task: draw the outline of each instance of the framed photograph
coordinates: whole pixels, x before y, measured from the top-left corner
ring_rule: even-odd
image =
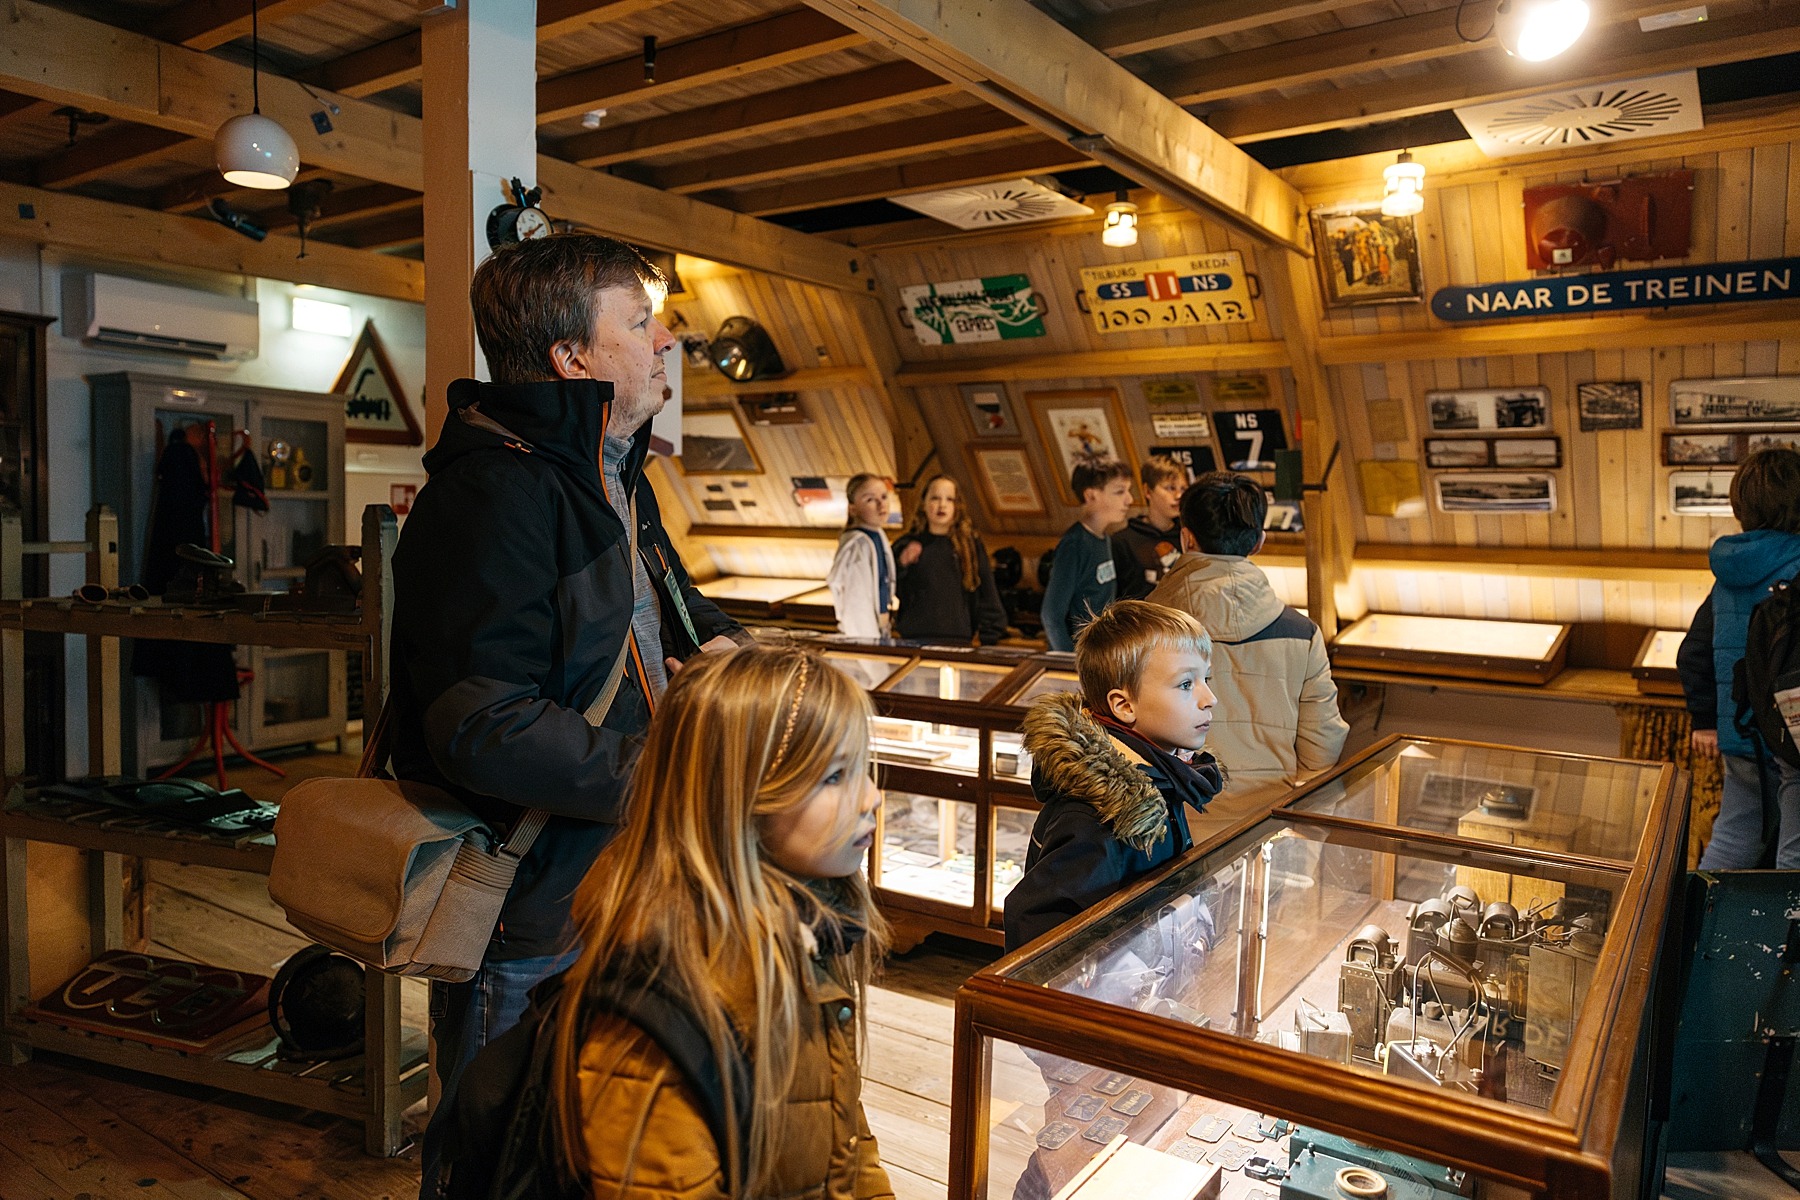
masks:
[[[1139,461],[1128,437],[1128,428],[1119,394],[1114,388],[1027,393],[1025,399],[1034,416],[1050,460],[1058,472],[1056,487],[1066,503],[1079,506],[1080,498],[1072,494],[1070,477],[1076,465],[1114,458],[1129,465],[1135,473]]]
[[[424,444],[423,430],[407,401],[385,348],[371,319],[366,324],[331,389],[345,395],[345,441],[413,446]]]
[[[1598,382],[1577,384],[1577,401],[1580,431],[1585,432],[1605,430],[1633,430],[1642,428],[1642,385],[1638,381],[1604,383]]]
[[[1537,438],[1495,439],[1491,442],[1492,466],[1501,469],[1534,468],[1558,468],[1562,466],[1561,439],[1554,437]]]
[[[1446,390],[1431,390],[1426,392],[1429,429],[1431,433],[1527,430],[1547,430],[1550,426],[1549,389],[1539,386],[1507,388]]]
[[[1800,429],[1800,376],[1678,380],[1671,384],[1671,422],[1678,426],[1743,425],[1748,424]]]
[[[1686,466],[1729,465],[1739,463],[1744,455],[1742,435],[1727,433],[1701,433],[1666,431],[1663,435],[1663,461],[1666,466]]]
[[[990,511],[996,514],[1019,515],[1042,515],[1046,510],[1026,451],[1022,443],[1006,446],[965,446],[972,474],[979,483]]]
[[[749,442],[746,431],[734,410],[687,411],[682,413],[682,452],[680,456],[683,472],[688,475],[717,474],[761,474],[763,469]]]
[[[1317,209],[1310,214],[1324,302],[1329,308],[1379,303],[1418,302],[1423,295],[1414,218],[1385,216],[1377,202]]]
[[[1670,509],[1677,515],[1730,516],[1732,511],[1729,496],[1730,484],[1735,472],[1727,470],[1678,470],[1670,473],[1669,480]]]
[[[1556,510],[1555,477],[1544,474],[1447,472],[1434,477],[1439,510],[1448,513],[1512,513],[1551,512]]]
[[[807,425],[813,422],[802,404],[798,392],[781,392],[742,396],[738,398],[738,403],[747,423],[753,426],[788,425]]]
[[[1432,469],[1485,467],[1491,464],[1491,442],[1487,439],[1455,439],[1436,438],[1424,440],[1425,465]]]
[[[1744,457],[1763,449],[1782,448],[1800,450],[1800,433],[1782,433],[1754,432],[1745,434],[1746,443],[1744,449]]]
[[[1004,382],[968,383],[958,385],[971,423],[977,437],[992,438],[1018,438],[1019,430]]]

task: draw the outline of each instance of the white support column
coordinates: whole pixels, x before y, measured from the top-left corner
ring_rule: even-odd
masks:
[[[446,415],[446,385],[460,376],[486,377],[468,305],[468,285],[474,268],[489,253],[485,230],[489,212],[509,200],[505,182],[517,176],[530,188],[536,181],[536,0],[456,0],[422,22],[426,329],[426,388],[427,444],[433,443]]]

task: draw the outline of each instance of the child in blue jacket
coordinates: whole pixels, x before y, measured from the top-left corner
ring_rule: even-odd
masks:
[[[1739,733],[1732,693],[1734,669],[1745,653],[1750,614],[1772,586],[1800,575],[1800,451],[1774,447],[1750,454],[1733,479],[1730,491],[1732,509],[1744,532],[1719,538],[1709,552],[1716,585],[1698,610],[1678,653],[1678,667],[1692,722],[1694,748],[1723,754],[1723,789],[1721,807],[1699,866],[1703,871],[1758,867],[1768,840],[1765,813],[1780,813],[1775,866],[1783,869],[1800,867],[1800,772],[1781,764],[1765,747],[1759,752],[1764,764],[1759,773],[1757,735]]]

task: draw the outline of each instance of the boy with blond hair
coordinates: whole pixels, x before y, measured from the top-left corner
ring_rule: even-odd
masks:
[[[1207,684],[1212,646],[1206,630],[1188,614],[1144,601],[1117,601],[1099,614],[1081,633],[1074,652],[1082,693],[1047,696],[1032,707],[1024,722],[1024,744],[1033,760],[1032,788],[1042,807],[1034,825],[1023,876],[1005,901],[1006,948],[1027,944],[1193,846],[1186,810],[1201,812],[1223,784],[1223,770],[1204,749],[1215,699]]]

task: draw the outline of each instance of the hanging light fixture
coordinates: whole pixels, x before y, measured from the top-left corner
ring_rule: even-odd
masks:
[[[1409,151],[1402,151],[1395,162],[1384,169],[1385,192],[1381,207],[1382,214],[1389,216],[1408,216],[1418,214],[1423,208],[1422,190],[1425,173],[1423,166],[1414,161]]]
[[[1117,192],[1115,201],[1106,206],[1102,234],[1103,244],[1109,247],[1122,248],[1136,245],[1138,241],[1138,207],[1127,200],[1127,191],[1122,189]]]
[[[289,187],[299,171],[298,149],[291,137],[275,120],[260,114],[259,81],[259,37],[256,0],[252,0],[252,62],[253,112],[228,119],[215,133],[215,163],[226,181],[241,187],[275,190]]]
[[[1568,50],[1581,36],[1589,23],[1590,9],[1586,0],[1501,0],[1494,17],[1494,32],[1503,47],[1510,55],[1532,62],[1548,60]]]

